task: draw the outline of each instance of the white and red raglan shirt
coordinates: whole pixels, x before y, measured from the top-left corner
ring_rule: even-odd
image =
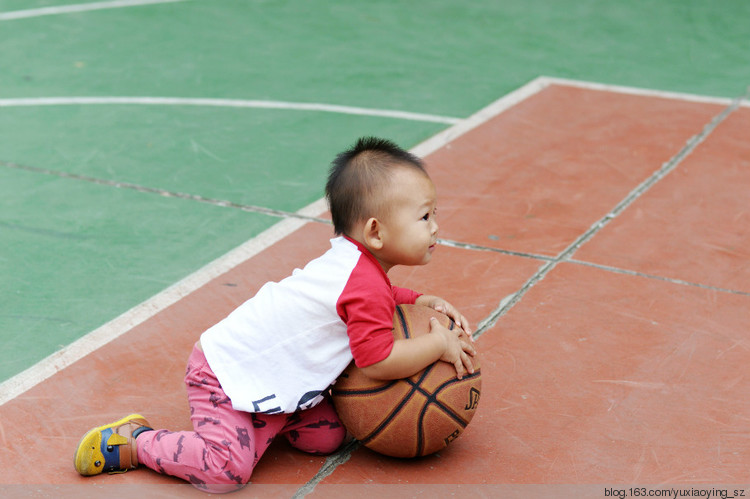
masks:
[[[255,296],[242,304],[223,320],[202,334],[201,345],[209,365],[214,372],[235,409],[255,413],[291,413],[314,406],[323,400],[323,395],[353,358],[358,368],[372,365],[386,358],[393,348],[393,315],[397,304],[414,303],[420,294],[408,289],[392,286],[387,275],[373,255],[359,243],[347,237],[331,239],[331,249],[282,281],[266,283]]]

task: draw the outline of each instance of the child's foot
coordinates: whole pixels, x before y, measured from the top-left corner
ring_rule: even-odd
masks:
[[[148,422],[141,415],[132,414],[114,423],[94,428],[85,434],[79,444],[75,454],[74,463],[76,470],[83,475],[95,475],[103,472],[114,473],[127,471],[138,467],[137,452],[135,437],[142,432],[151,430]]]

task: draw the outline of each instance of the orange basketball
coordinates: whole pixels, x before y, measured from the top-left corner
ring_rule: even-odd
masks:
[[[473,360],[475,374],[465,374],[461,381],[457,378],[454,366],[439,360],[413,376],[404,379],[388,381],[374,380],[366,376],[352,363],[341,375],[332,389],[333,400],[340,419],[351,434],[365,446],[377,452],[394,457],[414,457],[427,455],[440,450],[458,437],[471,420],[477,408],[481,390],[481,373],[479,359],[476,355]],[[450,329],[457,327],[450,318],[430,308],[416,305],[399,305],[394,316],[394,339],[411,338],[430,333],[430,317],[437,317],[441,324]]]

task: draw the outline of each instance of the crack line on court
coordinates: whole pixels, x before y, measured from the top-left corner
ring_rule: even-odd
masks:
[[[0,160],[0,166],[87,182],[94,184],[133,190],[138,192],[199,202],[215,206],[232,208],[247,212],[256,213],[281,218],[288,218],[331,225],[330,220],[298,213],[252,205],[247,205],[235,202],[157,188],[153,188],[130,183],[103,179],[77,174],[24,165]],[[735,294],[746,295],[750,294],[742,291],[711,286],[682,280],[603,265],[573,259],[569,259],[570,263],[589,266],[618,273],[631,275],[660,280],[668,282]],[[554,263],[560,262],[557,258],[533,253],[516,251],[439,238],[438,243],[444,246],[477,251],[483,251]],[[490,323],[491,317],[479,322],[483,325]],[[502,303],[503,307],[509,303],[506,298]],[[604,218],[610,219],[615,217],[611,214]],[[624,207],[616,213],[623,211]]]
[[[637,271],[580,260],[574,259],[568,259],[568,263],[587,266],[617,273],[624,274],[669,282],[673,284],[677,284],[733,294],[750,296],[750,292],[727,288],[725,288],[664,276]],[[533,253],[515,251],[469,243],[465,243],[439,238],[438,243],[445,246],[476,251],[492,252],[512,256],[548,262],[555,262],[557,258]],[[505,304],[505,300],[501,303]]]
[[[511,256],[515,256],[532,259],[546,261],[554,261],[555,257],[546,256],[532,253],[522,252],[474,244],[461,242],[442,238],[438,238],[438,243],[445,246],[463,249],[467,249],[479,251],[493,252]]]
[[[316,474],[292,496],[292,499],[297,499],[302,498],[311,493],[318,484],[333,473],[339,465],[346,463],[351,457],[352,453],[362,446],[360,442],[355,439],[346,444],[344,447],[327,457],[324,463]]]
[[[142,193],[159,195],[163,197],[169,197],[198,202],[215,206],[232,208],[247,212],[257,213],[282,218],[290,218],[321,223],[330,224],[329,220],[294,212],[274,209],[260,206],[243,204],[231,201],[205,197],[198,195],[144,186],[127,182],[97,178],[84,175],[19,164],[0,160],[0,166],[20,170],[74,180],[86,182],[93,184],[131,190]]]
[[[690,138],[687,142],[675,155],[632,191],[608,213],[594,224],[556,257],[542,266],[518,291],[502,300],[498,306],[488,317],[481,321],[473,336],[476,339],[496,324],[498,320],[508,312],[537,283],[543,279],[559,262],[566,262],[579,263],[572,260],[572,257],[582,245],[589,241],[611,221],[668,174],[672,171],[702,143],[728,116],[739,108],[750,93],[750,87],[745,95],[733,99],[730,105],[717,115],[697,134]]]
[[[579,260],[571,259],[567,262],[579,265],[587,266],[615,273],[635,276],[664,281],[670,283],[694,287],[726,293],[746,296],[750,296],[750,292],[725,288],[699,283],[687,281],[680,279],[662,276],[626,269]]]

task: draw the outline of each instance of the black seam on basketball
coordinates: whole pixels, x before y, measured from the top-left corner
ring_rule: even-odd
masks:
[[[410,334],[408,325],[406,319],[405,314],[401,306],[397,306],[396,311],[398,315],[402,330],[405,338],[410,338]]]
[[[426,413],[430,406],[430,404],[434,404],[458,424],[459,424],[462,430],[470,423],[457,414],[449,407],[437,400],[437,396],[443,388],[461,380],[454,379],[447,382],[441,385],[431,394],[420,387],[416,388],[428,399],[420,411],[418,418],[417,433],[417,456],[423,455],[425,443],[424,440],[424,421]],[[469,379],[476,376],[472,375],[463,379]]]
[[[420,386],[416,387],[419,392],[427,398],[427,401],[420,412],[418,430],[418,442],[420,441],[422,429],[422,422],[426,413],[427,409],[431,403],[434,404],[455,421],[464,428],[470,423],[453,411],[453,409],[437,400],[437,395],[446,387],[463,380],[471,379],[477,377],[482,373],[478,369],[475,373],[465,376],[462,380],[458,380],[457,378],[450,380],[437,387],[433,393],[428,392]],[[420,446],[420,455],[422,451]]]
[[[373,439],[387,426],[419,389],[419,386],[432,368],[430,365],[423,373],[420,378],[416,383],[408,379],[398,380],[400,381],[404,381],[411,385],[411,388],[407,394],[403,397],[399,403],[379,425],[370,434],[359,440],[364,445]]]
[[[426,412],[426,408],[429,406],[429,402],[423,406],[419,414],[417,426],[417,456],[423,455],[424,451],[424,427],[423,423]]]
[[[421,389],[421,384],[427,376],[433,369],[437,363],[433,363],[425,368],[417,381],[414,381],[410,378],[405,378],[402,380],[409,384],[416,389]]]
[[[382,386],[374,388],[366,389],[360,389],[332,388],[332,395],[341,396],[345,397],[348,396],[366,395],[375,394],[386,390],[390,388],[400,380],[394,380]]]
[[[417,451],[415,456],[421,456],[424,452],[424,427],[423,423],[426,412],[426,408],[428,407],[431,396],[426,390],[421,387],[421,384],[436,364],[432,364],[426,368],[418,381],[414,382],[409,379],[405,379],[406,382],[412,385],[412,393],[418,391],[427,398],[427,402],[423,407],[418,418],[417,431],[417,441],[416,445]]]
[[[444,414],[462,430],[468,425],[469,421],[460,416],[461,405],[454,410],[445,402],[438,401],[438,397],[444,389],[464,380],[469,380],[480,375],[479,369],[474,374],[465,376],[461,381],[455,378],[442,383],[431,393],[422,385],[436,366],[436,362],[423,370],[417,379],[412,377],[395,380],[378,387],[366,389],[360,389],[332,388],[332,393],[338,397],[355,397],[362,396],[366,402],[366,396],[387,391],[400,381],[407,383],[407,391],[370,433],[363,437],[357,439],[361,444],[367,446],[388,428],[410,402],[414,401],[417,393],[425,397],[425,401],[419,400],[419,404],[413,409],[418,409],[416,435],[416,448],[412,448],[413,456],[419,456],[424,455],[427,443],[425,423],[429,407],[434,404],[438,414]],[[412,339],[410,311],[408,308],[398,304],[395,308],[394,335],[400,326],[404,339]],[[456,322],[448,318],[444,326],[453,332],[457,327]],[[459,433],[458,428],[454,427],[453,433]],[[385,413],[376,408],[376,412]],[[388,406],[382,408],[388,411]]]
[[[444,413],[457,423],[463,428],[464,428],[468,425],[468,421],[464,420],[462,417],[457,414],[449,407],[445,405],[441,402],[437,400],[435,396],[427,396],[428,400],[423,407],[420,416],[420,425],[423,418],[422,413],[426,413],[427,410],[431,404],[434,404],[437,408],[441,409]]]
[[[381,422],[371,433],[360,440],[360,442],[364,445],[368,443],[376,437],[393,419],[412,397],[417,390],[414,386],[404,397],[394,409]]]

